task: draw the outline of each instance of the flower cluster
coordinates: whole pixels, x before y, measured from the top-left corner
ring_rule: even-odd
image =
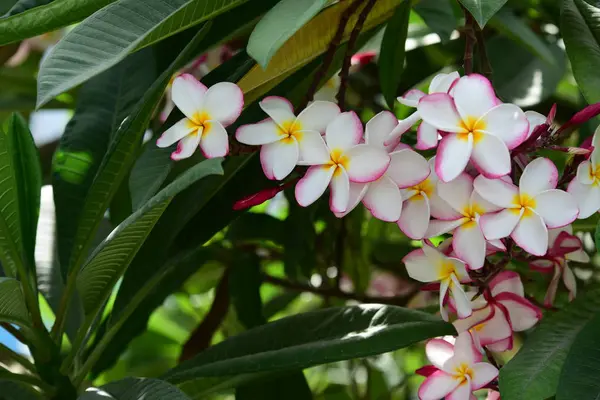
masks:
[[[524,259],[534,271],[553,274],[544,304],[551,307],[561,278],[572,299],[576,293],[576,282],[567,260],[585,262],[589,260],[570,225],[576,218],[586,218],[600,210],[600,149],[596,149],[600,134],[596,133],[589,149],[568,149],[579,163],[561,176],[551,159],[531,156],[538,145],[551,143],[560,131],[551,130],[553,110],[548,117],[500,101],[487,78],[476,74],[461,77],[455,72],[437,76],[432,80],[428,94],[413,89],[397,100],[417,110],[401,121],[388,111],[383,111],[363,125],[356,113],[342,111],[334,102],[317,100],[304,109],[296,111],[288,100],[280,97],[266,97],[259,104],[267,117],[263,121],[239,127],[235,134],[236,140],[246,145],[259,146],[262,169],[268,179],[287,182],[279,187],[296,183],[288,178],[294,174],[302,175],[295,185],[295,197],[300,206],[309,206],[329,191],[329,208],[338,217],[343,217],[362,203],[376,219],[395,223],[408,238],[423,241],[421,247],[406,255],[403,261],[410,277],[425,284],[424,289],[439,290],[440,313],[443,319],[452,321],[459,334],[455,345],[436,339],[429,341],[427,353],[434,365],[421,371],[427,378],[418,394],[421,399],[470,399],[474,390],[493,386],[499,370],[482,360],[483,348],[497,353],[513,348],[514,333],[530,329],[541,319],[542,313],[526,296],[519,274],[505,268],[511,259]],[[243,94],[234,84],[220,83],[208,89],[192,77],[184,75],[174,80],[172,98],[186,117],[163,134],[157,144],[161,147],[180,141],[172,159],[188,158],[198,145],[206,157],[224,156],[228,151],[226,127],[235,121],[243,107]],[[402,142],[403,135],[418,123],[415,149]],[[267,193],[252,196],[242,202],[264,201],[276,194],[279,189],[269,189]],[[436,149],[436,154],[428,160],[416,150]],[[429,240],[442,235],[447,238],[437,247]],[[430,355],[432,348],[439,352],[437,356]]]

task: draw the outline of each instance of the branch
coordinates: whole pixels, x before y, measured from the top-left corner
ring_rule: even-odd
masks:
[[[485,43],[485,39],[482,31],[479,27],[475,27],[475,32],[478,49],[480,64],[479,66],[481,74],[483,75],[491,81],[492,81],[492,69],[491,64],[488,57]]]
[[[473,50],[474,44],[477,40],[474,33],[474,20],[472,15],[463,7],[465,18],[465,24],[463,30],[465,37],[464,65],[464,71],[465,75],[473,74]]]

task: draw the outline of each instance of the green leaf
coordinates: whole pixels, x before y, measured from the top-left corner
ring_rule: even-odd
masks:
[[[577,335],[568,353],[561,372],[556,395],[556,400],[584,399],[596,399],[600,398],[600,382],[598,379],[600,372],[600,349],[597,345],[597,341],[600,334],[600,313],[597,313],[583,328]]]
[[[440,36],[442,42],[446,42],[449,40],[452,33],[457,27],[458,21],[454,13],[450,0],[420,0],[413,8],[416,13],[421,17],[427,26]]]
[[[507,1],[508,0],[459,0],[461,4],[465,7],[474,18],[482,29],[492,16],[498,12]]]
[[[32,37],[70,25],[83,19],[115,0],[55,0],[48,4],[35,7],[11,16],[7,18],[0,19],[0,45],[16,42],[27,38]]]
[[[17,14],[21,13],[32,8],[41,6],[46,5],[55,0],[18,0],[6,13],[3,17],[8,17]]]
[[[31,324],[27,308],[25,302],[20,281],[10,278],[0,278],[0,321],[16,324],[25,327],[29,327]]]
[[[0,379],[0,386],[2,389],[2,400],[42,400],[40,393],[24,383],[11,381],[10,380]]]
[[[554,56],[549,48],[548,43],[535,33],[531,29],[523,19],[518,17],[511,10],[502,10],[495,15],[490,21],[490,25],[497,30],[523,46],[534,54],[535,54],[547,63],[554,65],[556,61]]]
[[[385,99],[389,107],[393,109],[402,72],[404,70],[405,54],[405,43],[408,29],[411,6],[410,1],[405,0],[395,11],[386,28],[382,42],[380,55],[378,63],[379,67],[380,86]]]
[[[57,45],[41,66],[38,81],[38,106],[43,105],[56,96],[76,86],[116,64],[132,52],[140,49],[214,17],[248,0],[119,0],[88,18],[67,34]],[[71,55],[75,52],[79,56],[75,58]]]
[[[600,76],[597,72],[600,68],[600,7],[596,7],[586,1],[580,0],[563,0],[561,16],[561,32],[564,40],[567,53],[571,63],[574,77],[578,84],[580,89],[589,104],[600,101]]]
[[[233,377],[242,375],[299,369],[348,359],[366,357],[395,350],[432,337],[456,333],[453,326],[429,314],[399,307],[369,304],[364,305],[325,309],[287,317],[242,333],[208,349],[194,358],[181,364],[166,375],[167,380],[176,384],[187,393],[193,393],[193,398],[200,398],[205,393],[196,390],[203,385],[203,381],[215,385],[220,382],[215,377]]]
[[[562,310],[544,318],[541,323],[532,334],[528,336],[526,342],[513,359],[501,368],[499,382],[502,400],[519,400],[546,399],[553,396],[556,392],[559,377],[570,347],[578,334],[583,328],[600,310],[600,290],[594,289],[578,296],[571,304]]]
[[[247,47],[248,54],[252,57],[264,68],[266,68],[270,60],[277,50],[295,33],[323,9],[328,4],[328,0],[282,0],[266,13],[253,30],[250,36]]]
[[[183,392],[167,382],[158,379],[144,378],[125,378],[125,379],[102,386],[100,389],[112,396],[112,400],[190,400]],[[89,391],[79,397],[79,400],[111,400],[106,395],[98,393],[98,391]]]

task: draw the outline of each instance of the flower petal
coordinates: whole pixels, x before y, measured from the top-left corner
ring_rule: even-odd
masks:
[[[327,188],[333,176],[336,166],[311,166],[301,180],[297,184],[295,188],[295,196],[299,205],[305,207],[315,202],[320,197],[321,197]]]
[[[532,134],[534,129],[538,126],[545,123],[547,117],[540,113],[535,111],[530,110],[526,111],[525,110],[525,115],[529,123],[529,128],[528,133],[526,138],[527,138]]]
[[[456,389],[460,382],[451,375],[443,371],[437,371],[426,379],[419,388],[418,395],[420,400],[440,400]]]
[[[494,310],[491,306],[487,306],[487,305],[479,309],[473,310],[472,314],[469,317],[455,320],[453,324],[458,333],[466,332],[470,330],[474,327],[479,325],[482,327],[485,322],[489,320],[493,317]]]
[[[200,148],[206,158],[223,157],[229,153],[229,138],[227,132],[220,122],[215,120],[216,121],[209,121],[205,123],[200,142]]]
[[[438,279],[438,273],[431,263],[431,261],[424,252],[423,249],[418,249],[412,251],[405,256],[402,261],[406,268],[408,274],[411,278],[421,282],[436,282]]]
[[[507,182],[502,179],[490,179],[480,175],[474,181],[474,188],[480,196],[489,202],[503,208],[513,207],[516,205],[515,200],[519,193],[519,191],[517,187],[511,183]]]
[[[443,93],[447,93],[450,89],[452,85],[456,80],[460,78],[460,74],[456,71],[454,71],[447,74],[442,73],[435,76],[432,80],[429,86],[428,91],[430,93],[434,93],[438,92]]]
[[[434,94],[430,94],[420,99],[417,109],[418,109],[419,114],[423,120],[437,129],[447,132],[465,132],[462,119],[457,109],[453,99],[450,95],[443,93],[436,93]]]
[[[406,188],[416,185],[424,181],[429,176],[431,171],[427,160],[420,154],[410,149],[403,149],[390,153],[390,163],[385,175],[391,179],[399,188]]]
[[[203,109],[210,115],[209,119],[219,121],[225,128],[237,120],[241,113],[244,105],[244,98],[242,90],[236,84],[229,82],[219,82],[208,89],[205,95]]]
[[[594,183],[593,168],[591,161],[583,161],[578,165],[576,175],[576,179],[581,183],[590,185]]]
[[[511,159],[509,151],[503,141],[499,138],[490,134],[482,134],[474,144],[472,153],[471,160],[479,172],[488,178],[497,178],[509,174],[511,170]]]
[[[196,150],[200,141],[200,133],[195,133],[184,137],[184,138],[179,141],[176,151],[171,154],[171,160],[177,161],[182,159],[189,158]]]
[[[460,218],[453,220],[431,220],[428,227],[425,237],[429,238],[452,232],[457,228],[466,223],[469,220],[466,218]]]
[[[524,214],[511,235],[512,239],[521,247],[530,254],[538,256],[543,256],[548,251],[548,235],[546,226],[542,218],[534,212],[531,212],[527,215]]]
[[[288,176],[293,170],[297,163],[299,155],[298,145],[295,139],[292,136],[291,140],[287,139],[268,144],[262,146],[260,154],[261,165],[266,176],[270,179],[281,180]]]
[[[484,126],[481,131],[489,135],[493,135],[505,143],[508,149],[513,149],[523,142],[527,136],[529,131],[529,123],[525,114],[519,107],[513,104],[501,104],[493,108],[483,115],[477,125],[483,122]]]
[[[351,181],[361,183],[369,182],[379,179],[386,171],[390,163],[390,156],[384,149],[365,144],[361,144],[353,147],[344,153],[344,157],[347,157],[346,170]]]
[[[541,216],[548,228],[558,228],[569,224],[577,218],[579,211],[576,200],[571,194],[561,190],[556,189],[552,189],[539,193],[535,198],[535,205],[534,209],[537,214]]]
[[[349,201],[349,185],[350,183],[346,172],[342,167],[337,167],[331,180],[330,189],[331,187],[330,205],[330,209],[335,213],[341,213],[346,211]]]
[[[415,146],[416,150],[426,150],[434,148],[438,145],[439,133],[437,129],[433,126],[423,121],[419,126],[417,130],[417,142]]]
[[[464,381],[450,393],[444,398],[447,400],[465,400],[471,398],[471,391],[470,380],[468,379]]]
[[[512,337],[512,331],[510,323],[501,308],[495,305],[491,305],[492,310],[492,314],[490,318],[480,324],[474,326],[473,330],[477,333],[482,346],[488,346],[492,343],[495,343],[506,339]]]
[[[471,390],[476,390],[482,388],[497,377],[499,373],[498,369],[488,363],[483,362],[472,365],[472,373]]]
[[[512,293],[504,292],[496,296],[495,300],[504,306],[508,312],[511,325],[513,331],[518,332],[526,330],[532,327],[542,318],[542,314],[538,307],[534,306],[531,302],[522,297]]]
[[[418,112],[414,112],[406,118],[402,120],[398,120],[398,124],[391,132],[384,142],[384,144],[388,150],[392,150],[398,145],[403,134],[409,130],[410,130],[413,125],[421,119],[421,118]]]
[[[286,99],[282,97],[276,96],[269,96],[262,99],[259,103],[259,105],[264,112],[278,125],[281,126],[286,123],[292,123],[296,118],[293,111],[293,107],[291,103]]]
[[[466,262],[470,269],[476,270],[483,267],[486,255],[486,242],[483,234],[478,224],[472,222],[470,223],[464,224],[455,230],[454,232],[452,245],[456,256]]]
[[[171,90],[172,99],[175,104],[189,120],[194,118],[195,114],[201,110],[203,106],[205,93],[207,92],[206,86],[201,83],[191,74],[182,74],[174,79]]]
[[[329,124],[326,129],[325,139],[328,146],[332,151],[339,151],[344,152],[348,150],[359,143],[362,138],[363,132],[362,124],[356,113],[352,111],[348,112],[344,112],[335,117]]]
[[[398,222],[399,227],[405,235],[412,239],[419,240],[424,237],[429,224],[430,214],[429,202],[427,197],[419,194],[412,197],[403,203],[402,213]]]
[[[262,145],[272,143],[282,139],[283,137],[276,123],[272,119],[268,118],[258,123],[243,125],[238,128],[236,132],[236,141],[249,145]]]
[[[411,107],[417,107],[419,100],[426,95],[425,93],[420,90],[416,89],[411,89],[405,93],[401,96],[397,97],[397,100],[402,104]]]
[[[402,209],[402,197],[399,189],[390,178],[384,175],[383,177],[371,183],[369,188],[363,200],[364,205],[367,207],[374,217],[386,222],[396,222],[400,217]]]
[[[489,80],[483,76],[478,74],[472,74],[462,77],[457,81],[453,88],[453,96],[456,107],[463,120],[472,119],[479,119],[491,109],[499,104],[493,88]]]
[[[489,240],[500,239],[508,236],[513,232],[521,218],[523,211],[517,212],[512,209],[506,209],[499,212],[486,214],[481,217],[479,223],[482,231],[486,239]]]
[[[512,349],[513,345],[513,339],[512,334],[510,337],[503,340],[486,345],[487,349],[493,352],[498,352],[498,353],[506,351]]]
[[[359,183],[349,182],[349,197],[348,204],[345,211],[342,213],[335,213],[336,217],[341,218],[351,212],[362,200],[366,194],[368,190],[371,183]]]
[[[473,148],[473,136],[469,133],[465,138],[456,134],[448,134],[440,141],[437,152],[435,164],[435,170],[441,181],[448,182],[454,179],[464,171],[471,156]]]
[[[310,130],[324,133],[329,123],[340,114],[340,109],[338,105],[332,102],[326,101],[314,101],[298,115],[297,120],[300,124],[302,130]]]
[[[501,272],[490,282],[489,287],[491,291],[492,296],[496,296],[502,293],[511,293],[521,297],[525,296],[524,295],[524,288],[518,273],[514,271],[505,271],[507,270]]]
[[[365,143],[375,146],[383,147],[386,140],[390,134],[398,124],[398,120],[394,114],[389,111],[381,111],[367,122],[365,130]]]
[[[454,352],[454,346],[448,342],[442,339],[430,339],[426,344],[425,349],[426,355],[428,359],[433,365],[439,369],[441,369],[446,361],[452,357]]]
[[[444,365],[444,370],[448,371],[447,369],[450,365],[458,363],[467,363],[469,366],[481,360],[482,356],[475,348],[471,334],[468,332],[461,332],[458,336],[455,342],[454,347],[454,354],[451,362]]]
[[[156,143],[157,147],[162,148],[168,147],[187,136],[194,131],[197,130],[197,126],[193,125],[188,118],[184,118],[176,123],[170,128],[165,131],[158,139]]]
[[[466,213],[469,208],[471,195],[473,191],[473,178],[469,175],[465,173],[462,173],[450,182],[439,182],[437,187],[439,196],[451,206],[457,213]]]
[[[296,135],[295,137],[298,141],[299,151],[299,165],[312,165],[325,164],[330,161],[330,153],[320,133],[316,131],[302,131],[300,135]]]
[[[590,185],[582,183],[575,177],[570,183],[567,190],[576,200],[579,210],[578,219],[584,219],[589,217],[600,210],[600,187],[597,185]]]
[[[527,164],[520,179],[519,184],[520,192],[533,197],[546,190],[555,189],[558,181],[558,171],[553,162],[546,158],[540,157]]]
[[[452,279],[452,283],[450,286],[450,290],[452,294],[454,301],[455,307],[459,318],[465,318],[471,315],[472,313],[471,303],[454,274],[450,276]]]
[[[569,267],[568,265],[565,265],[563,269],[563,275],[562,273],[563,282],[565,286],[569,292],[569,300],[572,301],[576,296],[576,286],[577,286],[575,277],[572,271]]]

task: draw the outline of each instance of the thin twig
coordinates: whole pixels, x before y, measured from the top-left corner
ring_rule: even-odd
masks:
[[[376,3],[376,0],[368,0],[368,2],[360,13],[351,33],[346,50],[341,71],[339,75],[340,77],[340,87],[337,96],[338,104],[343,111],[345,108],[345,97],[349,72],[351,64],[351,59],[355,49],[357,40],[368,15]]]
[[[492,81],[492,69],[491,64],[488,57],[485,43],[485,39],[482,30],[478,27],[474,27],[477,44],[478,48],[479,60],[480,60],[479,65],[480,71],[482,75],[483,75],[491,81]]]
[[[465,75],[470,75],[473,71],[473,55],[474,43],[476,42],[476,38],[474,32],[474,20],[472,15],[467,10],[463,8],[465,17],[465,24],[463,30],[465,36],[465,40],[464,63],[464,69]]]

